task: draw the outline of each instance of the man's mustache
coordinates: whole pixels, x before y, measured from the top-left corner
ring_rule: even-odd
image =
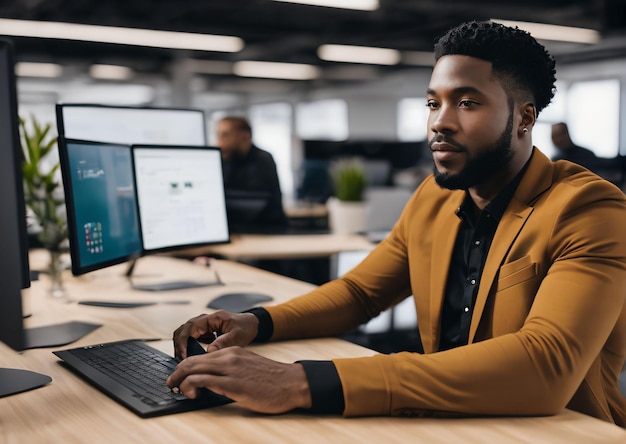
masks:
[[[455,147],[460,151],[467,152],[467,148],[463,145],[459,143],[452,138],[444,134],[436,134],[433,138],[429,140],[428,144],[432,152],[432,145],[435,143],[445,143]]]

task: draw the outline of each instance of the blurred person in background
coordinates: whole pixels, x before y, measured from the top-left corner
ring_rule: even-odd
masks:
[[[552,125],[551,132],[552,142],[558,150],[553,159],[554,160],[567,160],[576,163],[589,169],[593,169],[594,163],[597,159],[596,155],[591,150],[577,145],[572,141],[567,124],[562,122]]]

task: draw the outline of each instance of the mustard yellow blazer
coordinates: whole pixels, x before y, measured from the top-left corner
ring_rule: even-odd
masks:
[[[620,189],[575,164],[563,161],[553,162],[535,148],[528,168],[497,228],[484,268],[470,328],[469,345],[438,353],[443,298],[450,260],[460,222],[455,213],[466,193],[441,189],[431,176],[417,189],[388,238],[379,244],[361,264],[341,278],[281,305],[266,307],[275,325],[272,340],[331,335],[351,329],[412,294],[415,301],[419,330],[426,354],[406,353],[333,360],[342,383],[346,416],[375,415],[552,415],[567,407],[626,427],[626,401],[619,392],[618,379],[626,354],[626,199]]]

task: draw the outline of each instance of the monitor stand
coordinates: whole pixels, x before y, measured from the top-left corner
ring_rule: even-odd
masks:
[[[24,345],[22,349],[42,348],[66,345],[72,343],[86,335],[99,327],[103,324],[98,324],[79,321],[68,322],[26,329],[24,331]]]
[[[77,340],[101,326],[101,324],[97,324],[77,321],[70,322],[27,329],[23,330],[24,343],[18,348],[22,350],[36,348],[54,347],[68,344]],[[42,387],[53,380],[49,376],[26,370],[7,368],[0,368],[0,398]]]
[[[212,286],[220,286],[224,285],[216,271],[215,276],[216,276],[215,280],[209,281],[194,281],[186,280],[163,282],[152,284],[137,284],[133,282],[132,275],[136,262],[140,258],[136,257],[130,261],[128,269],[125,274],[134,290],[151,291],[155,292],[160,291],[176,290]]]
[[[0,398],[27,391],[44,386],[52,381],[51,377],[31,371],[18,369],[6,368],[0,368]]]

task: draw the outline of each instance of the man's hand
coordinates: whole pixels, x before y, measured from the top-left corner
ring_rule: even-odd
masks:
[[[258,320],[255,315],[248,313],[237,314],[224,311],[218,311],[211,314],[206,314],[200,315],[189,320],[174,331],[173,337],[175,357],[180,360],[187,358],[187,340],[189,336],[199,339],[203,339],[210,343],[206,349],[210,353],[227,347],[236,346],[243,346],[247,345],[256,337],[258,330]]]
[[[272,414],[282,413],[298,408],[310,408],[312,402],[307,377],[301,364],[289,364],[273,361],[237,346],[231,346],[207,354],[188,357],[181,362],[167,380],[168,387],[172,388],[176,387],[189,398],[194,398],[198,395],[196,388],[205,387],[216,393],[226,396],[244,407],[257,412]]]

